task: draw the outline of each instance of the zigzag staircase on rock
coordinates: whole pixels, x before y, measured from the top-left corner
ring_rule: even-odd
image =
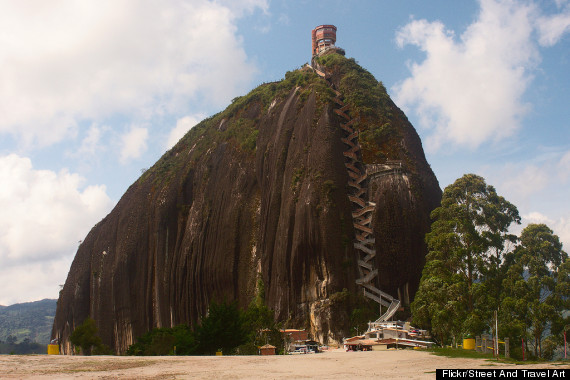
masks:
[[[373,323],[380,323],[391,318],[399,307],[400,301],[379,289],[374,284],[379,271],[374,265],[374,259],[376,255],[374,234],[372,226],[372,219],[375,203],[368,201],[367,192],[367,175],[366,166],[359,160],[360,146],[358,140],[359,131],[353,128],[359,117],[351,117],[350,105],[344,103],[341,92],[337,91],[325,72],[312,68],[316,73],[325,79],[336,95],[334,102],[340,107],[333,110],[342,120],[340,125],[346,135],[340,139],[348,147],[343,153],[345,160],[345,166],[349,179],[348,183],[350,190],[348,197],[352,204],[352,213],[353,225],[356,230],[354,247],[358,255],[357,259],[359,276],[355,283],[361,286],[366,297],[375,301],[381,305],[387,307],[387,311],[377,320]]]

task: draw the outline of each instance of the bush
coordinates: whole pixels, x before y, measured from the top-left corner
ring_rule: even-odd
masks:
[[[97,334],[97,328],[95,322],[92,318],[88,317],[83,323],[76,328],[70,336],[70,340],[73,345],[81,348],[81,353],[86,356],[90,356],[94,347],[98,353],[97,349],[103,350],[102,343],[100,338]]]
[[[284,350],[284,345],[281,333],[275,322],[273,311],[264,304],[265,293],[263,281],[259,277],[257,285],[257,293],[250,305],[245,311],[239,309],[236,302],[219,304],[213,301],[210,305],[207,316],[203,318],[201,324],[193,330],[188,325],[180,325],[173,328],[156,328],[137,338],[137,341],[128,348],[127,355],[211,355],[222,349],[223,354],[257,355],[259,347],[267,343],[274,345],[279,353]]]
[[[182,355],[189,355],[196,354],[197,350],[194,332],[186,325],[182,324],[172,328],[156,328],[137,338],[137,342],[129,347],[126,353],[128,355],[147,356]]]
[[[214,354],[221,349],[224,354],[231,354],[235,353],[237,347],[247,342],[247,333],[244,327],[244,319],[242,313],[239,309],[236,302],[219,304],[212,302],[209,308],[208,314],[197,329],[196,334],[198,341],[198,353],[203,354]]]

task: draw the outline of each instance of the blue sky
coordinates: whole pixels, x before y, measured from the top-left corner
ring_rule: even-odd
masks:
[[[569,0],[389,1],[182,0],[154,1],[0,0],[0,241],[0,305],[57,297],[78,245],[92,227],[109,212],[132,182],[198,121],[225,108],[234,97],[245,94],[259,84],[282,79],[286,71],[297,69],[310,60],[310,30],[321,23],[337,25],[337,44],[386,85],[392,99],[402,108],[421,136],[426,156],[443,188],[467,172],[481,175],[519,209],[525,223],[546,222],[569,248],[570,244],[570,4]]]

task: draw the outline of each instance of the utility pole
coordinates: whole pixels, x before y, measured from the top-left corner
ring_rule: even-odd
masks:
[[[497,360],[499,360],[499,321],[497,315],[498,314],[497,311],[499,310],[495,310],[495,356],[497,356]]]
[[[565,327],[564,325],[564,359],[565,359],[569,358],[566,356],[566,331],[570,330],[570,325],[566,325]]]

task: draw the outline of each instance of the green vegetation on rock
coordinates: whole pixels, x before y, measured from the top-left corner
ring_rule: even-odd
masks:
[[[399,122],[395,119],[394,112],[395,106],[392,102],[382,82],[376,80],[372,74],[362,67],[352,58],[347,58],[340,54],[330,53],[316,59],[317,63],[325,67],[328,73],[331,73],[333,82],[337,83],[338,89],[344,96],[344,102],[350,106],[351,116],[359,118],[357,127],[360,131],[359,139],[365,163],[383,162],[387,159],[397,159],[395,147],[397,141],[400,137],[398,127]]]
[[[284,79],[280,81],[262,84],[251,91],[246,95],[234,98],[231,103],[224,111],[203,120],[191,129],[187,133],[171,150],[164,154],[154,166],[142,174],[139,180],[145,180],[152,177],[154,183],[168,183],[184,164],[189,161],[194,165],[201,157],[214,149],[220,144],[229,143],[246,155],[253,156],[256,150],[259,131],[259,115],[268,110],[274,101],[284,100],[294,88],[299,88],[299,107],[303,104],[311,93],[315,93],[318,107],[331,101],[334,95],[326,83],[311,70],[306,68],[287,72]],[[189,153],[180,156],[185,150]]]

